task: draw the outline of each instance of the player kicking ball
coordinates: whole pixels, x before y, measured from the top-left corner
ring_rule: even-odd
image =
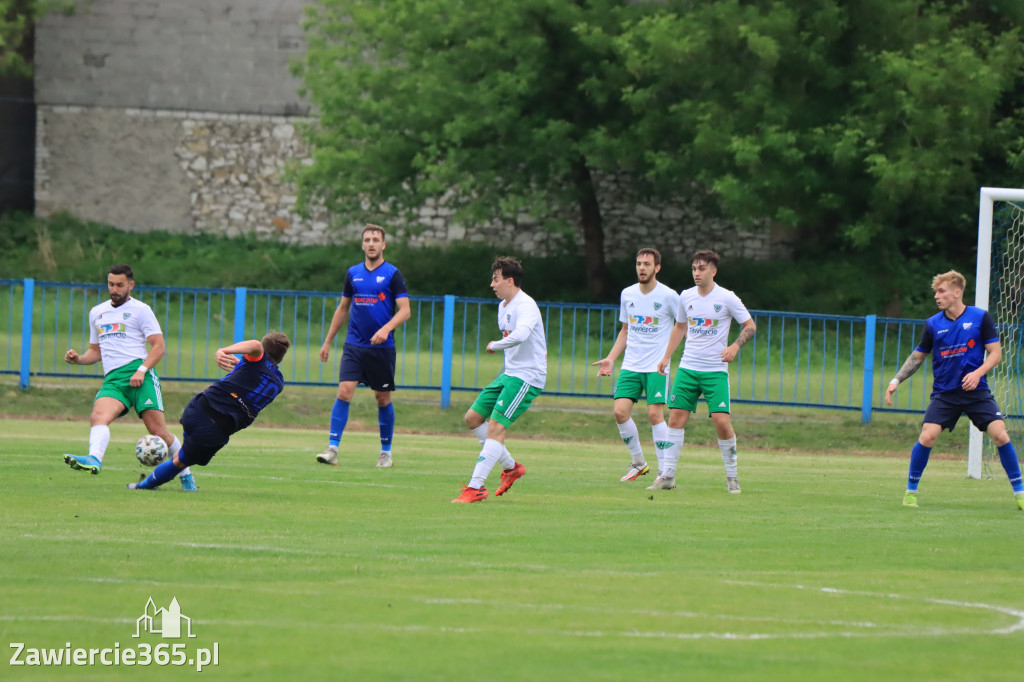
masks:
[[[217,364],[230,373],[192,398],[184,410],[181,419],[184,443],[173,458],[158,465],[150,475],[141,482],[128,484],[128,489],[139,490],[154,489],[171,480],[189,465],[205,466],[228,442],[231,435],[251,425],[261,411],[280,394],[284,386],[283,377],[278,367],[290,346],[289,338],[281,332],[270,332],[261,340],[242,341],[216,350],[215,357]]]

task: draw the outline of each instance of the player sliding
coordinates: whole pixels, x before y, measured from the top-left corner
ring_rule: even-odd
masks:
[[[657,364],[664,354],[672,330],[677,320],[679,294],[656,279],[661,267],[661,254],[653,248],[640,248],[636,258],[637,283],[621,291],[619,318],[622,324],[618,337],[606,357],[592,364],[599,367],[598,376],[611,376],[616,358],[625,352],[613,395],[613,413],[620,435],[631,456],[631,464],[620,480],[631,481],[649,472],[639,439],[639,431],[631,415],[633,405],[646,394],[647,408],[660,476],[665,449],[668,445],[668,428],[665,422],[664,409],[668,394],[668,377],[657,372]]]
[[[217,364],[230,373],[192,398],[184,410],[181,419],[184,435],[184,444],[173,458],[158,465],[150,475],[141,482],[128,484],[129,489],[154,489],[174,478],[179,472],[192,464],[206,466],[215,454],[227,444],[231,435],[251,425],[262,410],[283,391],[284,380],[278,367],[290,346],[289,338],[281,332],[270,332],[261,340],[242,341],[216,350],[215,357]],[[243,354],[240,361],[235,354]]]
[[[714,283],[720,257],[715,251],[703,250],[695,253],[692,262],[692,274],[695,286],[682,292],[679,298],[678,322],[673,329],[665,354],[658,366],[658,371],[666,375],[671,357],[685,334],[686,344],[670,393],[669,440],[672,446],[666,450],[663,470],[649,490],[675,488],[675,471],[690,414],[696,410],[698,398],[703,394],[716,431],[727,478],[728,493],[739,494],[741,490],[738,482],[736,436],[731,423],[728,364],[738,357],[739,351],[755,334],[756,325],[738,295]],[[728,345],[729,327],[734,319],[743,327],[734,342]]]
[[[91,365],[101,361],[104,373],[103,383],[93,402],[88,456],[64,454],[64,462],[73,469],[98,474],[102,468],[105,452],[110,440],[110,424],[133,408],[144,423],[149,433],[161,437],[168,445],[170,454],[177,453],[182,443],[167,430],[164,416],[162,394],[158,375],[154,369],[165,353],[165,343],[161,328],[150,306],[131,297],[135,282],[132,268],[123,264],[110,266],[107,276],[109,301],[95,306],[89,312],[89,349],[81,354],[70,348],[65,355],[65,362],[72,365]],[[182,490],[189,491],[197,490],[193,475],[187,470],[181,477]]]
[[[491,288],[501,300],[498,309],[498,325],[503,338],[487,343],[487,353],[504,350],[504,369],[493,382],[484,388],[465,415],[466,424],[481,442],[482,447],[470,481],[452,503],[471,503],[485,500],[489,493],[484,486],[487,477],[496,464],[500,464],[503,472],[495,495],[502,496],[525,472],[525,467],[513,459],[504,444],[508,429],[530,406],[543,389],[546,381],[546,339],[541,313],[534,299],[521,290],[523,271],[521,263],[513,257],[499,257],[493,262]]]
[[[886,405],[893,405],[892,397],[899,385],[920,368],[928,353],[932,353],[933,387],[929,404],[924,415],[922,431],[911,452],[907,487],[903,500],[903,506],[918,507],[917,495],[919,483],[933,447],[943,429],[953,430],[961,415],[965,413],[979,430],[987,433],[997,447],[1000,461],[1009,478],[1017,507],[1024,510],[1024,486],[1017,454],[1006,429],[1004,419],[988,387],[986,374],[1000,362],[1002,354],[998,333],[991,315],[985,310],[965,304],[962,299],[967,280],[962,274],[952,270],[935,276],[931,282],[939,312],[926,320],[921,340],[887,387],[884,398]]]

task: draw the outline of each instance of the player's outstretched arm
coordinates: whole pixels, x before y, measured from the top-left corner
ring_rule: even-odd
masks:
[[[922,365],[927,355],[920,351],[914,350],[888,385],[885,393],[884,400],[885,404],[892,406],[893,402],[892,397],[897,389],[898,385],[914,374]]]
[[[69,349],[65,355],[65,363],[73,365],[93,365],[101,359],[101,354],[99,344],[90,344],[90,348],[81,355],[73,349]]]
[[[405,322],[411,317],[411,305],[408,297],[403,297],[395,300],[396,311],[392,318],[375,333],[371,339],[371,345],[377,345],[385,342],[392,331]]]
[[[258,355],[262,352],[262,345],[260,341],[254,339],[235,343],[225,347],[219,348],[215,353],[215,359],[218,365],[224,370],[229,371],[237,365],[238,361],[237,354],[241,354],[253,356]]]
[[[623,351],[625,349],[628,330],[628,326],[624,323],[621,328],[615,342],[606,357],[591,364],[599,367],[598,376],[611,376],[615,361]]]
[[[667,375],[669,366],[673,354],[678,347],[687,332],[687,322],[684,320],[677,323],[672,329],[664,357],[658,364],[658,372],[663,375]]]
[[[330,346],[338,332],[345,323],[347,319],[351,304],[351,297],[343,296],[334,314],[326,336],[319,353],[322,362],[326,362],[329,358]]]

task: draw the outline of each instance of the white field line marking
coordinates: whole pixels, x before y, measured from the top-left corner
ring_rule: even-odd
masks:
[[[598,638],[617,638],[626,637],[647,639],[756,641],[760,640],[891,637],[924,637],[989,634],[1012,634],[1024,630],[1024,611],[990,604],[924,597],[916,599],[926,603],[962,608],[980,609],[1009,615],[1017,619],[1016,624],[992,629],[976,628],[922,628],[906,627],[894,632],[893,626],[868,623],[847,623],[840,621],[809,621],[814,625],[835,625],[859,627],[874,631],[859,631],[783,633],[686,632],[623,630],[569,630],[526,628],[520,631],[525,634],[553,637]],[[371,623],[331,623],[328,627],[410,633],[418,632],[463,634],[471,633],[507,632],[507,626],[465,628],[461,627],[418,625],[397,626]],[[257,627],[299,629],[327,627],[326,624],[277,620],[207,620],[196,619],[194,623],[206,626]],[[785,585],[731,581],[725,581],[731,584],[750,586],[816,590],[820,593],[915,601],[914,597],[896,594],[826,588],[807,588],[801,585]],[[48,621],[130,623],[132,619],[120,618],[105,619],[86,616],[60,615],[38,616],[0,615],[0,621],[28,622],[33,621]],[[680,615],[691,618],[759,620],[751,617],[737,617],[718,614],[647,612],[639,610],[627,612],[643,615]],[[482,600],[428,599],[422,603],[479,605]],[[567,610],[590,611],[613,613],[621,610],[561,606]],[[800,621],[778,619],[779,624],[805,624]],[[544,605],[548,608],[560,608],[552,605]]]
[[[150,540],[135,538],[103,538],[92,536],[85,538],[78,536],[42,536],[31,534],[22,534],[21,537],[49,541],[56,541],[77,542],[86,541],[91,543],[100,542],[108,542],[169,546],[182,547],[198,549],[219,549],[306,555],[323,556],[340,556],[335,552],[331,552],[260,545],[252,545],[221,543],[176,542],[161,540]]]

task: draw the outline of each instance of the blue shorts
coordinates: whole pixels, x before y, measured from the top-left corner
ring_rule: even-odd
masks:
[[[202,394],[196,394],[184,410],[180,420],[183,430],[183,443],[179,457],[186,466],[197,465],[204,466],[208,464],[214,455],[228,443],[230,437],[236,430],[234,420],[229,416],[216,411]]]
[[[366,347],[344,344],[339,370],[339,382],[355,381],[363,384],[375,391],[395,391],[396,348],[392,347]]]
[[[989,424],[995,421],[1004,419],[994,398],[989,390],[964,391],[959,389],[954,391],[933,394],[924,416],[923,423],[933,423],[952,432],[961,415],[966,414],[972,422],[980,431],[985,432]]]

